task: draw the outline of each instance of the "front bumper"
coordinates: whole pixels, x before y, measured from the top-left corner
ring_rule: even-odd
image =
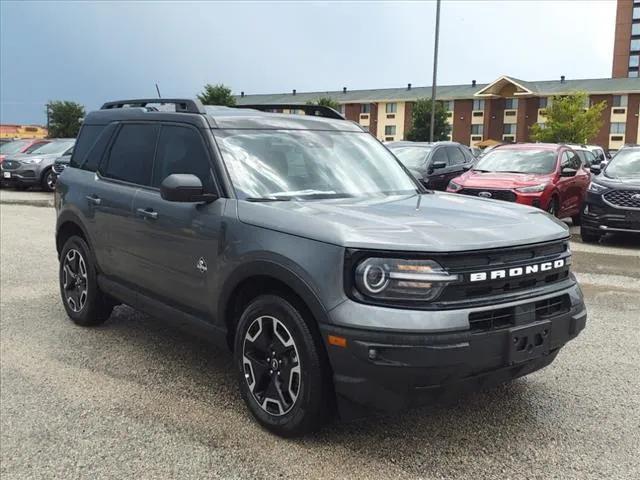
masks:
[[[39,183],[42,170],[41,164],[24,164],[16,169],[5,169],[0,167],[0,179],[4,183],[9,183],[7,184],[15,183],[25,185],[34,185]]]
[[[324,325],[322,330],[334,375],[334,383],[340,415],[347,420],[375,412],[392,413],[411,407],[442,400],[453,399],[463,393],[494,386],[543,368],[554,360],[561,347],[580,333],[585,327],[587,314],[579,287],[575,285],[570,289],[556,293],[554,298],[564,297],[566,309],[546,316],[537,314],[536,306],[540,301],[538,296],[510,307],[495,305],[494,310],[502,312],[513,307],[513,323],[496,328],[474,329],[469,320],[474,317],[468,310],[460,311],[458,325],[466,323],[466,330],[430,333],[420,332],[396,332]],[[512,346],[517,339],[544,333],[544,343],[522,355]],[[346,347],[337,346],[327,340],[329,335],[346,338]]]
[[[618,208],[610,205],[604,201],[602,195],[596,194],[589,192],[586,197],[582,210],[582,219],[581,228],[596,233],[618,232],[635,233],[640,233],[640,210],[632,209]]]

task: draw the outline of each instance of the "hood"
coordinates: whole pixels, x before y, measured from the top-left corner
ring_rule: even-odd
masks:
[[[9,155],[5,157],[5,160],[20,161],[23,159],[39,158],[48,159],[54,159],[60,157],[61,153],[38,154],[37,150],[32,153],[28,154],[24,153]]]
[[[445,193],[433,193],[420,195],[300,202],[295,201],[256,203],[244,201],[238,201],[238,219],[245,223],[345,247],[407,251],[444,252],[483,249],[528,244],[566,238],[569,233],[566,225],[540,210],[518,204]]]
[[[552,182],[554,174],[508,173],[510,172],[479,172],[474,170],[470,170],[453,181],[466,188],[517,188],[536,185],[547,182]]]
[[[603,174],[601,174],[596,176],[592,176],[592,181],[605,186],[612,188],[622,189],[627,188],[631,188],[633,189],[640,188],[640,177],[625,177],[615,178],[607,177]]]

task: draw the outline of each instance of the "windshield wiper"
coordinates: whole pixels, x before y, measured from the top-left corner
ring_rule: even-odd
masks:
[[[264,202],[270,202],[287,201],[291,201],[291,197],[248,197],[244,199],[249,202],[257,202],[255,203]]]

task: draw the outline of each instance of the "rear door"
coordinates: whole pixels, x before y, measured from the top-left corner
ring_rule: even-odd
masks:
[[[138,285],[141,281],[135,249],[139,241],[136,232],[136,220],[133,209],[134,196],[140,186],[149,185],[151,178],[153,159],[159,128],[159,124],[147,123],[124,123],[119,128],[101,163],[93,183],[89,188],[86,198],[89,207],[92,211],[101,252],[101,268],[106,275],[126,284]]]
[[[193,174],[199,177],[207,193],[219,193],[213,176],[212,161],[206,139],[200,130],[188,124],[163,124],[158,141],[151,184],[138,190],[133,206],[137,242],[136,261],[142,277],[140,285],[149,295],[157,297],[162,302],[172,304],[183,310],[196,314],[211,314],[210,285],[214,284],[221,230],[221,221],[226,199],[220,198],[211,203],[185,203],[164,201],[161,197],[159,189],[161,183],[169,175],[176,173]]]

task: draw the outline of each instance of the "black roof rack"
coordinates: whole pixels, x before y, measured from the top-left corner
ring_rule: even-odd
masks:
[[[299,104],[244,104],[240,105],[236,105],[235,108],[240,108],[253,109],[261,111],[267,111],[286,109],[302,110],[307,115],[316,116],[341,120],[346,120],[345,117],[335,110],[327,106],[321,105]]]
[[[192,99],[160,98],[154,98],[150,99],[136,99],[122,100],[107,102],[102,105],[101,110],[123,108],[126,106],[131,107],[146,107],[147,104],[174,104],[176,108],[176,112],[185,113],[190,113],[205,114],[206,112],[204,107],[200,101]]]

